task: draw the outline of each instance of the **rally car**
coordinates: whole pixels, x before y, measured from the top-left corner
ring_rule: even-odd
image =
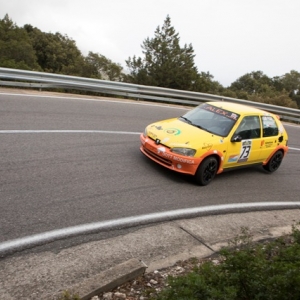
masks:
[[[180,117],[161,121],[148,125],[145,130],[140,136],[141,144],[140,149],[142,153],[155,162],[165,167],[178,172],[194,176],[197,184],[204,186],[210,183],[216,175],[233,168],[251,166],[259,163],[268,172],[273,172],[278,169],[288,149],[288,135],[278,116],[249,106],[220,101],[203,103]]]

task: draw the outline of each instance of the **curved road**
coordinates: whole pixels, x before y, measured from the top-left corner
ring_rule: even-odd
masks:
[[[299,201],[300,189],[299,181],[300,173],[300,126],[286,125],[289,136],[290,150],[278,171],[273,174],[266,174],[258,167],[230,172],[218,175],[212,183],[206,187],[198,187],[190,178],[165,169],[153,163],[139,152],[139,135],[149,123],[183,114],[188,109],[179,107],[109,99],[73,96],[61,96],[44,93],[17,91],[10,93],[3,89],[0,93],[0,150],[1,154],[0,169],[0,244],[10,240],[76,225],[180,209],[237,203],[287,201]]]

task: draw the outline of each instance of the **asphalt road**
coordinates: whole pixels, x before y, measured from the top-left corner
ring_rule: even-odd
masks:
[[[273,174],[267,174],[257,167],[220,174],[207,187],[198,187],[189,177],[174,173],[155,164],[141,154],[139,150],[139,135],[149,123],[159,120],[182,115],[187,109],[169,106],[126,101],[115,99],[108,100],[51,96],[46,93],[14,92],[10,94],[3,89],[0,93],[0,219],[0,243],[52,230],[83,224],[171,210],[221,204],[236,203],[286,201],[299,201],[300,189],[299,181],[300,173],[300,127],[287,125],[290,147],[295,148],[290,150],[278,171]]]

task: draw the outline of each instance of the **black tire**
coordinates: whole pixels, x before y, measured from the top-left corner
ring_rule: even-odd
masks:
[[[284,156],[282,151],[278,150],[280,151],[275,152],[275,153],[271,158],[267,164],[262,167],[266,170],[266,171],[271,173],[277,170],[281,164],[283,157]]]
[[[198,185],[205,186],[207,185],[212,181],[216,174],[218,170],[218,161],[214,156],[210,156],[204,160],[203,161],[198,168],[198,169],[195,175],[195,179]]]

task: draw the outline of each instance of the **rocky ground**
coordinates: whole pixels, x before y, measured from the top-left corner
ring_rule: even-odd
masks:
[[[201,260],[194,258],[185,261],[181,261],[177,262],[174,266],[168,268],[147,273],[132,281],[126,283],[112,291],[95,296],[90,300],[147,300],[158,293],[169,284],[167,282],[168,276],[174,276],[172,277],[183,275],[193,270],[194,266],[198,266],[205,260]],[[207,258],[213,261],[213,263],[219,263],[218,259],[214,258]]]

